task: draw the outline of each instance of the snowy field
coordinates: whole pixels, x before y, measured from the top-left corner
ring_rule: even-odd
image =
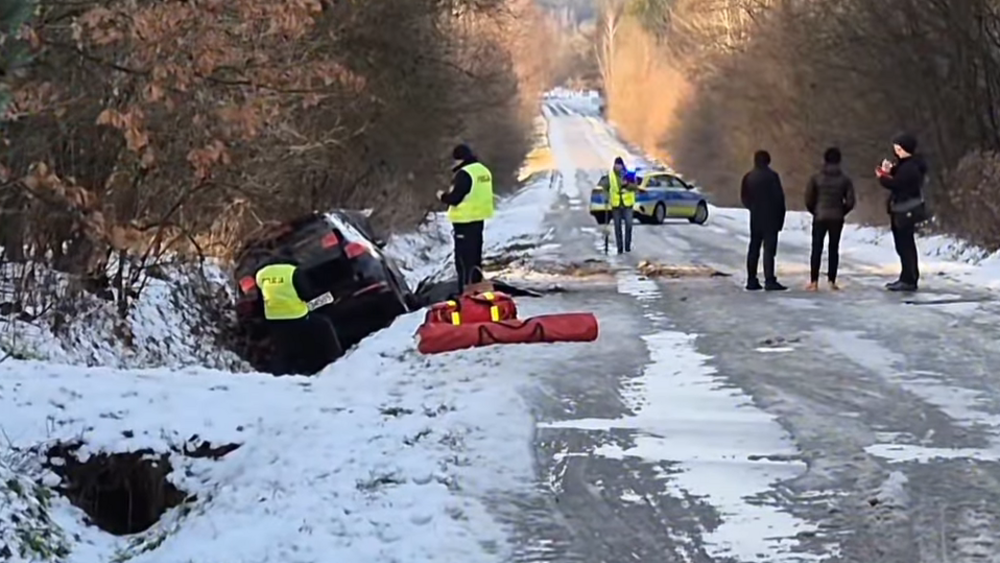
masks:
[[[33,351],[28,360],[8,359],[0,364],[0,437],[9,447],[0,456],[0,482],[16,485],[0,489],[0,556],[6,544],[19,562],[45,558],[39,554],[68,554],[65,562],[102,563],[110,561],[361,562],[503,561],[508,557],[507,530],[485,509],[496,491],[512,492],[531,485],[533,422],[517,391],[531,374],[531,365],[510,370],[511,376],[498,380],[491,366],[527,361],[514,347],[495,347],[430,357],[416,353],[413,335],[422,318],[420,311],[400,318],[389,328],[368,338],[316,378],[282,377],[205,369],[204,351],[216,345],[192,333],[191,320],[168,282],[153,283],[127,321],[139,344],[159,343],[158,355],[131,353],[108,336],[111,324],[82,324],[71,340],[37,329],[18,341]],[[80,460],[97,453],[145,451],[161,455],[182,448],[194,436],[215,446],[234,444],[240,447],[218,460],[171,455],[170,481],[197,500],[170,510],[150,530],[122,539],[87,525],[83,512],[33,482],[57,485],[59,476],[45,467],[44,451],[57,442],[83,442]],[[548,175],[501,202],[487,233],[487,254],[515,245],[540,245],[545,236],[541,222],[555,195]],[[450,236],[444,215],[437,215],[417,233],[392,239],[387,250],[401,259],[410,282],[451,269]],[[220,284],[226,285],[222,269],[207,267]],[[32,548],[19,560],[18,550]]]

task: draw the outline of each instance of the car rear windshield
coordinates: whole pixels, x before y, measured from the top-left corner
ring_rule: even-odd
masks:
[[[332,252],[339,252],[339,248],[325,247],[322,240],[328,235],[335,234],[331,225],[322,217],[298,224],[280,227],[276,234],[249,244],[239,260],[236,270],[237,279],[252,275],[269,259],[273,256],[291,252],[291,258],[297,263],[304,266],[320,259],[329,260]]]

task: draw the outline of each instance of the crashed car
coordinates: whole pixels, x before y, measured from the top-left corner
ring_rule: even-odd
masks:
[[[313,314],[325,315],[335,329],[337,349],[332,355],[336,357],[368,335],[389,325],[398,316],[417,308],[416,299],[396,263],[382,251],[386,243],[376,236],[366,215],[360,211],[338,210],[327,214],[313,213],[287,222],[264,225],[248,238],[236,255],[234,276],[237,287],[236,314],[241,331],[246,339],[248,359],[256,366],[266,366],[273,353],[263,313],[263,303],[255,281],[256,272],[273,256],[291,256],[316,294],[300,296],[309,303]]]

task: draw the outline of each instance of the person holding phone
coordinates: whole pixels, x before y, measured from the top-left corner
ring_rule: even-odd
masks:
[[[888,207],[895,249],[900,260],[901,268],[899,279],[886,285],[888,291],[909,292],[918,290],[919,276],[919,261],[915,238],[916,226],[927,218],[926,208],[923,196],[923,187],[928,169],[925,159],[915,152],[918,145],[916,137],[908,133],[903,133],[893,139],[893,149],[895,161],[884,159],[875,172],[880,184],[890,192]]]

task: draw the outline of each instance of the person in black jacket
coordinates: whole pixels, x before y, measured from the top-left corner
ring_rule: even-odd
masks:
[[[889,210],[895,248],[901,263],[901,272],[898,280],[885,286],[889,291],[917,291],[919,276],[919,261],[915,238],[916,222],[908,219],[892,210],[922,201],[922,189],[927,171],[927,165],[922,155],[916,154],[917,140],[912,134],[904,133],[893,139],[893,148],[896,158],[895,162],[884,161],[876,171],[880,184],[890,191]]]
[[[743,204],[750,212],[750,241],[747,256],[747,290],[781,291],[788,289],[777,281],[775,271],[775,262],[779,233],[783,228],[786,211],[785,197],[779,174],[770,168],[771,158],[767,151],[759,150],[754,155],[754,168],[743,177],[741,185],[741,199]],[[764,250],[763,264],[765,277],[765,283],[762,288],[757,275],[762,245]]]
[[[856,203],[855,191],[851,178],[844,173],[841,167],[842,155],[838,148],[832,147],[826,150],[824,156],[824,164],[820,172],[811,177],[806,187],[805,200],[806,209],[813,215],[811,256],[810,265],[810,282],[806,290],[817,291],[824,241],[829,234],[828,279],[832,290],[840,289],[836,283],[839,261],[839,245],[844,226],[846,215],[852,211]]]
[[[482,268],[485,220],[493,214],[493,199],[492,176],[467,144],[459,144],[452,150],[452,156],[456,163],[452,169],[453,177],[451,189],[447,191],[441,190],[437,192],[438,199],[449,206],[449,219],[453,222],[454,254],[458,290],[459,294],[469,285],[481,282],[483,278]],[[459,207],[471,205],[480,195],[488,199],[488,209],[475,211],[485,211],[485,214],[475,220],[456,221],[450,214]],[[477,173],[478,178],[474,178],[470,170],[481,169],[482,174]]]

